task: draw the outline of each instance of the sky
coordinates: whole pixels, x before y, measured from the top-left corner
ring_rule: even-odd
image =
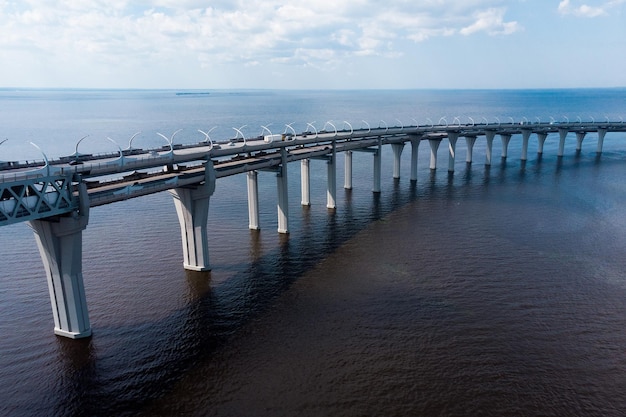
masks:
[[[626,87],[626,0],[192,0],[0,0],[0,88],[145,88],[206,89],[328,89],[555,88]]]

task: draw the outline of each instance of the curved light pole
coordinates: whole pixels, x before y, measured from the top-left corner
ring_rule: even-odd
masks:
[[[444,122],[446,127],[448,127],[448,123],[445,117],[441,117],[438,122],[438,125],[442,126],[442,119]]]
[[[379,123],[379,128],[381,128],[380,122],[381,123],[383,123],[385,127],[385,132],[387,132],[388,128],[388,127],[387,123],[383,120],[381,119]]]
[[[417,119],[413,118],[410,119],[415,122],[415,129],[416,131],[419,127],[419,121]]]
[[[157,135],[161,136],[166,142],[170,148],[169,154],[170,158],[173,158],[173,144],[171,139],[169,139],[164,135],[158,132],[157,131]],[[175,135],[172,135],[172,140],[174,136]]]
[[[498,127],[499,126],[501,125],[501,122],[499,118],[497,117],[495,117]]]
[[[106,137],[106,139],[113,143],[118,149],[119,151],[119,155],[120,167],[123,167],[124,165],[124,157],[122,149],[119,145],[119,144],[109,137]]]
[[[529,124],[529,122],[528,118],[524,116],[523,118],[522,116],[522,122],[523,120],[524,124]]]
[[[76,158],[77,158],[79,154],[78,151],[78,147],[81,142],[88,137],[90,136],[88,135],[87,135],[78,140],[78,141],[75,146],[75,153],[72,155]]]
[[[205,139],[204,142],[208,142],[210,145],[210,149],[214,148],[213,147],[213,142],[211,138],[210,139],[210,134],[213,130],[217,128],[217,126],[215,126],[212,128],[207,132],[201,131],[203,130],[198,129],[198,132],[203,133],[201,134],[205,135]]]
[[[131,136],[128,146],[126,150],[131,150],[132,148],[132,142],[136,136],[137,136],[142,132],[140,131]]]
[[[269,126],[271,126],[271,122],[270,124],[266,125],[267,126],[261,125],[262,129],[262,135],[266,130],[268,133],[269,141],[266,142],[269,143],[273,142],[273,135],[270,129],[269,130]]]
[[[326,130],[326,126],[329,125],[334,129],[334,135],[336,138],[337,134],[337,130],[335,126],[331,121],[327,121],[324,126],[323,129],[324,130]]]
[[[565,119],[567,124],[569,124],[569,118],[565,115],[563,115],[564,120]]]
[[[39,146],[32,142],[30,142],[30,144],[39,150],[43,156],[45,164],[43,168],[41,168],[46,170],[46,175],[49,176],[50,176],[50,170],[49,163],[48,159],[46,155],[43,151]]]
[[[365,120],[362,120],[362,124],[363,122],[367,127],[367,132],[368,134],[371,130],[369,123]]]
[[[550,118],[550,124],[554,124],[556,121],[551,115]]]
[[[352,135],[354,131],[353,127],[352,126],[348,121],[344,121],[344,125],[347,125],[349,127],[350,131],[350,135]]]
[[[582,124],[582,120],[580,116],[577,116],[577,120],[579,124]]]
[[[541,119],[537,116],[534,118],[536,119],[538,124],[540,124],[541,123]]]
[[[432,128],[434,127],[434,123],[430,118],[426,118],[426,121],[430,123],[430,127]]]
[[[400,123],[400,130],[403,130],[404,126],[402,121],[401,120],[396,118],[395,120]]]
[[[312,124],[315,123],[315,120],[314,122],[308,123],[307,124],[307,128],[310,127],[312,128],[315,133],[315,138],[317,138],[318,134],[318,132],[314,125]]]
[[[284,133],[287,133],[287,130],[291,130],[293,133],[293,139],[291,140],[295,140],[295,138],[297,135],[296,131],[295,130],[292,126],[294,122],[293,122],[289,124],[285,124],[285,129]]]
[[[475,124],[474,119],[470,116],[468,116],[468,118],[470,121],[472,127],[476,125]]]
[[[511,122],[511,124],[515,124],[515,121],[513,117],[509,116],[509,118]]]
[[[245,147],[246,144],[246,140],[245,136],[241,130],[242,129],[248,126],[246,125],[244,125],[239,128],[231,128],[237,132],[236,135],[234,139],[236,140],[239,134],[241,134],[243,141]],[[231,145],[229,146],[234,146],[235,142],[231,142]]]
[[[590,115],[589,117],[590,117],[592,124],[595,124],[595,118],[594,117]]]

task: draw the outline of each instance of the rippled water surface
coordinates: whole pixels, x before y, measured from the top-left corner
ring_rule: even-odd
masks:
[[[428,144],[421,144],[417,184],[409,181],[410,147],[404,149],[400,180],[392,180],[391,149],[384,149],[382,194],[372,194],[372,155],[354,153],[354,189],[344,191],[342,158],[338,158],[337,210],[325,209],[326,165],[312,160],[312,206],[300,207],[299,164],[289,165],[290,235],[277,234],[275,174],[259,172],[261,231],[248,231],[245,175],[219,180],[208,214],[212,272],[194,273],[183,270],[179,227],[171,197],[163,193],[92,209],[84,239],[83,270],[93,338],[75,341],[55,336],[45,275],[32,233],[24,223],[0,228],[0,414],[12,416],[72,415],[359,416],[621,416],[626,408],[626,195],[626,133],[607,133],[603,155],[595,155],[597,135],[589,133],[579,154],[569,136],[564,158],[556,158],[557,138],[549,135],[541,158],[532,139],[528,163],[519,162],[521,137],[512,139],[507,160],[495,159],[491,168],[484,165],[484,142],[477,140],[473,164],[467,166],[461,139],[454,174],[447,173],[446,145],[439,148],[439,170],[428,170]],[[281,132],[286,122],[303,131],[312,120],[319,129],[325,121],[395,125],[457,117],[498,118],[619,117],[626,103],[625,90],[565,90],[561,91],[351,92],[218,92],[204,96],[177,96],[171,91],[0,91],[0,122],[9,141],[0,146],[0,160],[39,158],[27,141],[35,141],[50,155],[72,154],[77,139],[89,134],[80,151],[100,151],[111,145],[106,135],[121,142],[139,130],[138,144],[161,146],[156,131],[170,135],[181,126],[180,143],[203,139],[196,131],[218,125],[216,136],[234,137],[232,128],[248,124],[251,136],[262,123]]]

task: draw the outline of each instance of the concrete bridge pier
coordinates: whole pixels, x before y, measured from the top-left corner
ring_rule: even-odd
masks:
[[[332,154],[328,157],[326,162],[327,164],[327,209],[336,209],[336,154],[335,145],[333,142],[333,150]]]
[[[431,171],[436,169],[437,159],[437,151],[441,141],[440,139],[429,139],[430,151],[431,149],[430,158],[430,167]]]
[[[459,133],[455,132],[447,132],[448,136],[449,150],[448,168],[448,172],[454,172],[455,159],[455,155],[456,143],[458,139],[459,135]]]
[[[307,157],[307,159],[301,159],[301,206],[310,206],[310,161]]]
[[[396,143],[392,144],[391,145],[394,156],[393,175],[394,180],[395,179],[399,179],[400,177],[401,159],[401,155],[404,147],[404,143],[394,144]]]
[[[531,135],[532,131],[527,129],[523,129],[522,132],[522,140],[523,138],[522,149],[521,160],[525,162],[528,158],[528,149],[529,139]]]
[[[508,146],[512,135],[510,134],[502,133],[500,135],[502,143],[502,158],[507,158],[508,154]]]
[[[472,163],[473,155],[473,148],[475,144],[477,136],[465,136],[466,144],[467,148],[466,159],[466,163]]]
[[[258,171],[247,171],[247,183],[248,201],[249,223],[249,229],[254,230],[260,230],[259,221],[259,215],[258,192]]]
[[[538,154],[542,154],[543,152],[544,144],[548,134],[546,133],[537,133],[538,141],[538,148],[537,152]]]
[[[282,162],[276,175],[277,181],[278,203],[277,202],[278,220],[278,232],[286,234],[289,233],[288,222],[289,213],[288,208],[288,185],[287,162],[287,152],[285,148],[281,148],[281,156]]]
[[[344,189],[352,189],[352,151],[345,151],[344,154]]]
[[[586,135],[586,132],[582,131],[580,132],[576,132],[577,143],[576,147],[576,151],[579,152],[581,151],[582,147],[582,143]]]
[[[176,188],[170,191],[174,201],[180,225],[185,269],[196,271],[210,271],[207,229],[208,214],[210,197],[215,191],[216,178],[213,163],[209,160],[206,165],[204,182],[198,185],[182,188]]]
[[[605,135],[607,131],[607,129],[598,128],[598,139],[596,153],[600,154],[603,150],[603,143]]]
[[[562,129],[559,129],[559,137],[560,135],[558,151],[557,156],[561,158],[564,154],[565,139],[568,133],[567,129],[560,128]]]
[[[411,139],[411,173],[410,180],[414,182],[417,181],[418,158],[418,154],[419,146],[421,142],[421,139]]]
[[[45,219],[29,221],[29,225],[33,230],[46,273],[50,298],[53,314],[55,334],[73,339],[89,337],[91,332],[82,273],[82,232],[88,224],[89,208],[89,200],[85,183],[81,183],[79,187],[80,209],[69,216],[60,217],[55,220]]]
[[[492,154],[493,142],[496,132],[494,131],[489,131],[489,130],[485,132],[486,140],[486,160],[485,165],[491,165],[492,158]]]
[[[379,137],[377,149],[374,153],[374,170],[373,168],[374,175],[373,182],[374,180],[373,189],[373,193],[381,193],[381,182],[382,160],[382,139]]]

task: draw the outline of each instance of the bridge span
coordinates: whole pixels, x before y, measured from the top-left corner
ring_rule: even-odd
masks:
[[[626,125],[622,122],[579,122],[574,123],[515,123],[402,126],[355,129],[345,121],[345,129],[338,130],[329,122],[330,130],[297,132],[213,142],[206,132],[204,141],[189,145],[173,144],[173,135],[166,146],[155,149],[119,149],[118,153],[97,155],[77,154],[58,158],[32,162],[0,161],[0,226],[26,221],[33,230],[45,268],[52,306],[56,334],[72,338],[89,337],[91,333],[82,274],[82,231],[88,226],[89,208],[168,190],[173,197],[180,225],[183,247],[184,268],[203,272],[210,269],[207,224],[210,198],[219,178],[245,173],[247,177],[249,229],[259,229],[258,171],[270,171],[276,174],[277,190],[278,233],[289,233],[287,163],[300,161],[301,205],[310,205],[310,159],[326,160],[327,172],[327,208],[334,209],[336,197],[336,159],[339,152],[345,157],[344,189],[352,189],[352,152],[367,152],[373,155],[373,193],[381,193],[381,156],[384,145],[390,145],[393,153],[393,178],[400,178],[401,155],[406,144],[411,144],[411,158],[410,181],[417,181],[418,150],[422,141],[428,141],[430,150],[430,169],[436,170],[438,147],[444,140],[448,146],[448,171],[454,172],[457,140],[465,137],[467,163],[473,163],[473,148],[478,137],[486,139],[485,165],[491,165],[494,137],[500,136],[502,158],[508,158],[508,146],[512,136],[521,136],[522,143],[520,159],[527,160],[530,137],[537,137],[537,153],[541,155],[548,135],[558,135],[558,157],[563,156],[568,136],[576,136],[576,150],[580,151],[587,133],[597,133],[596,153],[601,154],[606,133],[626,132]]]

